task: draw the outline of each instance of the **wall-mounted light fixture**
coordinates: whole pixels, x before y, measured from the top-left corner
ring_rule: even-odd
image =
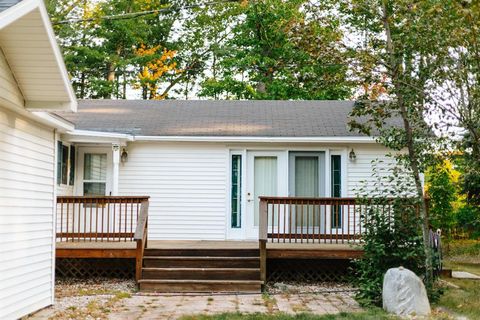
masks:
[[[351,161],[355,161],[356,159],[356,155],[353,149],[353,147],[349,154],[349,158]]]
[[[128,153],[124,147],[120,157],[122,163],[124,163],[128,161]]]

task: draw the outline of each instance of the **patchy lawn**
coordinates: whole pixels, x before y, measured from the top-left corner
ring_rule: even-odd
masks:
[[[445,290],[444,294],[440,298],[434,306],[440,309],[445,309],[450,313],[466,316],[470,319],[480,319],[480,280],[469,280],[444,278],[443,280],[450,284]],[[455,271],[466,271],[480,276],[480,241],[466,240],[468,241],[456,241],[450,245],[450,250],[444,259],[445,268],[449,268]]]
[[[250,314],[228,313],[207,316],[205,315],[185,316],[179,319],[184,320],[338,320],[342,319],[349,320],[382,320],[386,319],[391,320],[400,318],[386,314],[382,309],[372,309],[364,312],[350,313],[341,312],[337,314],[319,315],[315,315],[306,313],[294,315],[280,314]]]

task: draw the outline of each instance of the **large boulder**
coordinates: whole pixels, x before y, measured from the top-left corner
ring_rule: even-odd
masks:
[[[420,278],[414,272],[402,267],[389,269],[384,276],[382,298],[383,296],[383,308],[388,312],[401,316],[411,316],[409,315],[425,316],[429,315],[431,311],[429,302],[425,287]]]

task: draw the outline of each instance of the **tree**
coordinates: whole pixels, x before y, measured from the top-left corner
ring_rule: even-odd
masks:
[[[456,192],[455,181],[458,176],[454,171],[451,161],[445,160],[444,161],[428,169],[426,176],[426,192],[430,200],[429,203],[429,210],[430,222],[434,229],[441,229],[443,234],[448,240],[451,235],[451,231],[455,223],[454,204],[457,195]]]
[[[347,68],[343,58],[345,54],[338,48],[342,35],[334,15],[324,16],[322,20],[313,14],[319,13],[313,1],[299,0],[290,1],[274,0],[259,0],[248,2],[241,7],[234,22],[230,25],[232,36],[215,51],[215,66],[212,75],[202,82],[199,95],[213,98],[254,99],[342,99],[351,95],[351,88],[346,75]]]
[[[430,224],[423,192],[421,173],[426,171],[427,167],[437,160],[435,156],[439,147],[439,138],[432,134],[432,129],[426,119],[432,112],[433,99],[432,93],[436,88],[432,85],[436,72],[441,69],[448,54],[448,28],[432,28],[432,25],[443,22],[442,10],[447,9],[449,5],[439,0],[431,0],[413,3],[405,0],[398,1],[382,0],[367,1],[363,0],[342,1],[339,8],[345,17],[345,21],[354,33],[360,35],[362,40],[352,44],[354,51],[353,71],[359,84],[368,89],[373,85],[382,87],[384,94],[372,97],[371,92],[364,92],[351,115],[363,117],[352,121],[352,127],[361,131],[378,137],[378,141],[390,149],[398,152],[397,160],[405,166],[405,173],[409,175],[414,183],[414,194],[420,206],[420,219],[425,257],[425,280],[427,287],[432,287],[433,278],[432,255],[429,243],[429,228]]]

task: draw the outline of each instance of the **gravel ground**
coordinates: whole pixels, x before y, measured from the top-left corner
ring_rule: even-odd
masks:
[[[134,279],[116,279],[94,278],[92,279],[57,279],[55,286],[55,297],[58,299],[67,297],[108,294],[112,295],[121,292],[129,293],[131,294],[136,292],[136,285]]]
[[[269,294],[299,294],[322,293],[346,293],[350,295],[358,290],[346,283],[324,282],[315,283],[311,283],[285,282],[278,282],[276,283],[271,283],[267,284],[266,289]]]

